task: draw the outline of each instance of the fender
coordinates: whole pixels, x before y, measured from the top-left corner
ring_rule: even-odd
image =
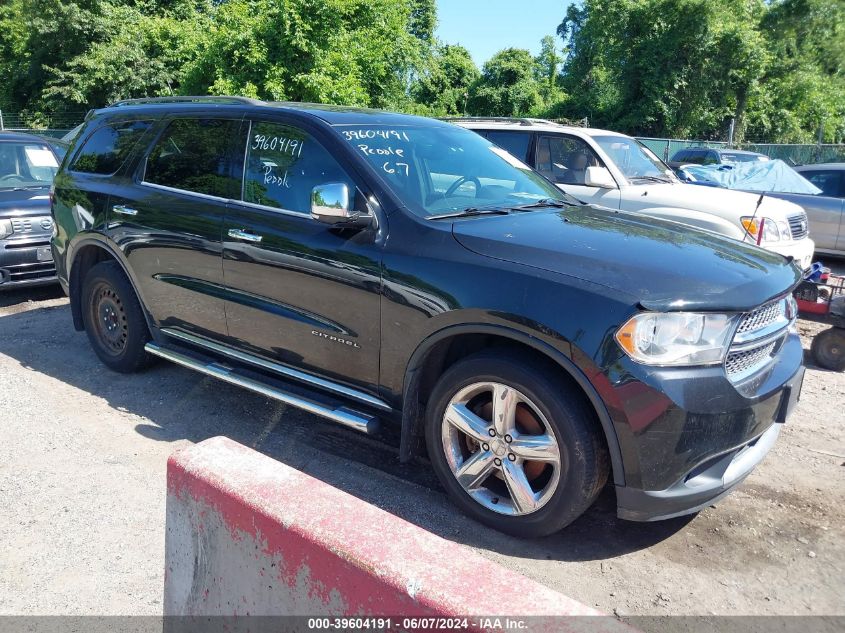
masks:
[[[146,304],[140,292],[136,277],[130,268],[122,251],[106,236],[100,233],[88,232],[77,236],[76,240],[69,246],[67,259],[68,273],[68,291],[74,327],[78,332],[84,330],[80,300],[80,294],[83,281],[80,277],[76,263],[78,251],[87,246],[94,246],[108,253],[121,267],[128,279],[138,299],[151,334],[158,330],[146,308]]]
[[[400,458],[403,462],[411,459],[415,453],[414,439],[422,419],[419,403],[419,399],[415,395],[419,388],[421,369],[428,354],[435,344],[446,338],[461,334],[488,334],[500,336],[528,346],[548,357],[570,375],[582,389],[587,396],[595,411],[600,422],[607,444],[611,461],[614,483],[617,487],[625,485],[621,451],[614,426],[604,403],[587,377],[569,356],[541,340],[530,335],[505,326],[475,323],[470,323],[446,327],[430,335],[420,343],[409,360],[403,383],[402,413],[400,447]]]

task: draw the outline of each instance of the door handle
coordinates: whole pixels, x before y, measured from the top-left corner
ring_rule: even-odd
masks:
[[[113,205],[112,211],[116,213],[131,216],[136,216],[139,212],[135,209],[128,207],[118,204],[120,205]]]
[[[228,229],[228,237],[250,242],[257,243],[262,241],[262,236],[239,229]]]

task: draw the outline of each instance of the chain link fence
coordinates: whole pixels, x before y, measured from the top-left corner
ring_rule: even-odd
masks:
[[[35,115],[16,113],[0,110],[0,131],[8,131],[30,133],[46,137],[60,138],[83,121],[86,114],[86,111],[53,113],[42,115]]]
[[[845,144],[784,144],[762,143],[742,143],[730,145],[727,141],[706,141],[637,137],[641,142],[666,162],[678,151],[690,147],[706,147],[716,149],[733,149],[746,150],[764,154],[773,159],[780,159],[795,165],[826,162],[845,162]]]

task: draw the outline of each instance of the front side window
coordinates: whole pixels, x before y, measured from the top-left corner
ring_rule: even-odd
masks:
[[[311,208],[311,193],[314,187],[330,183],[342,182],[348,185],[350,192],[355,192],[355,184],[332,155],[309,134],[297,128],[283,124],[263,122],[253,122],[248,141],[243,200],[249,203],[308,214]]]
[[[595,152],[582,140],[573,137],[561,136],[547,136],[540,138],[537,150],[536,168],[541,173],[554,182],[561,184],[584,185],[587,167],[603,166]]]
[[[70,168],[72,171],[105,175],[114,174],[124,162],[137,143],[152,124],[150,121],[126,121],[103,126],[94,132],[86,141],[74,160]]]
[[[507,208],[550,198],[562,199],[567,196],[545,180],[511,154],[476,133],[457,126],[433,125],[398,126],[370,125],[338,126],[337,130],[356,152],[360,154],[410,209],[421,216],[434,216],[473,209],[490,208]]]
[[[672,171],[649,150],[633,138],[614,135],[602,135],[592,137],[623,174],[627,180],[633,183],[640,183],[650,181],[661,181],[670,182],[675,181]],[[688,162],[699,162],[691,157]]]
[[[21,142],[0,142],[0,190],[36,187],[48,187],[52,182],[59,165],[54,154],[48,146],[35,143]]]
[[[240,128],[240,121],[211,119],[174,119],[167,127],[149,154],[145,169],[144,182],[227,199],[240,199],[241,185],[242,143],[240,160],[236,151]]]

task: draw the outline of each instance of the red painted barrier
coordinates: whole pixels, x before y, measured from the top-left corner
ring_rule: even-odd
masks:
[[[165,615],[310,615],[435,616],[469,618],[470,630],[488,629],[480,616],[521,616],[600,615],[597,611],[484,558],[465,547],[443,539],[340,490],[230,440],[218,436],[173,454],[168,462]],[[550,618],[538,629],[534,620],[531,630],[582,630],[575,622],[591,621],[590,631],[632,631],[608,617],[565,621]]]

